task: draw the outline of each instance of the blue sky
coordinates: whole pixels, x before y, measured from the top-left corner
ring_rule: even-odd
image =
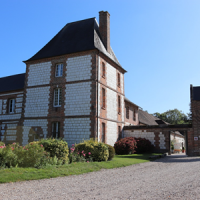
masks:
[[[189,113],[190,91],[190,84],[196,86],[200,85],[200,15],[200,0],[194,0],[108,0],[95,1],[89,0],[70,1],[64,0],[36,0],[32,1],[22,0],[0,0],[0,7],[1,28],[0,35],[0,57],[1,61],[0,72],[0,77],[2,77],[25,72],[25,65],[22,61],[30,58],[38,51],[56,34],[69,22],[95,17],[99,20],[99,11],[108,11],[111,16],[110,20],[111,24],[111,46],[122,66],[128,71],[125,75],[125,93],[126,97],[150,113],[159,112],[164,112],[170,109],[177,108],[185,113]]]

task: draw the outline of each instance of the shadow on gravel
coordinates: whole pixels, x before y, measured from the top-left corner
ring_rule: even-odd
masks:
[[[185,162],[183,163],[188,162],[200,162],[200,157],[189,157],[186,155],[173,155],[171,156],[167,156],[163,158],[155,160],[153,161],[156,162],[160,162],[169,163],[180,162],[178,163]]]

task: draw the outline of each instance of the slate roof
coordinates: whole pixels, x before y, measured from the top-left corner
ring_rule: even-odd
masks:
[[[192,99],[198,101],[200,101],[200,87],[199,86],[197,87],[193,87],[192,92]]]
[[[157,125],[164,124],[168,124],[168,123],[148,113],[144,111],[139,109],[138,116],[139,114],[139,122],[146,125]]]
[[[58,34],[51,39],[45,46],[32,57],[24,62],[29,61],[31,61],[39,59],[46,58],[63,55],[73,53],[97,49],[103,53],[107,56],[123,69],[120,64],[115,55],[112,49],[111,50],[110,55],[107,51],[102,41],[100,33],[98,24],[96,20],[96,18],[89,18],[91,19],[87,19],[79,21],[66,24],[58,33]]]
[[[25,78],[25,73],[21,74],[19,74],[5,77],[1,78],[0,79],[0,93],[16,90],[20,90],[24,88]]]
[[[124,100],[132,104],[137,107],[140,107],[134,103],[127,98],[125,97],[124,96]]]

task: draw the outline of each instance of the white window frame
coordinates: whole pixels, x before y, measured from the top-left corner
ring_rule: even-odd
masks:
[[[14,113],[15,109],[15,99],[9,99],[9,113],[12,113],[10,114]]]
[[[55,77],[62,77],[63,73],[63,64],[61,63],[59,64],[57,64],[56,67],[55,73]]]
[[[54,107],[61,107],[61,97],[62,99],[61,94],[61,88],[58,88],[54,89]]]

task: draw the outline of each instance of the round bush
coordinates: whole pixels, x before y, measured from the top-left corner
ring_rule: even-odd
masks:
[[[18,162],[17,156],[13,151],[13,149],[9,145],[7,146],[3,145],[5,146],[1,146],[0,151],[0,167],[15,167],[17,164],[17,160]]]
[[[49,155],[44,149],[43,145],[38,144],[38,142],[32,142],[23,147],[20,147],[20,146],[13,149],[13,152],[17,155],[19,160],[21,160],[18,164],[19,167],[35,167],[37,168],[47,164],[48,163]]]
[[[1,140],[0,142],[0,147],[3,146],[4,146],[4,144]]]
[[[135,138],[135,139],[137,143],[136,153],[151,153],[153,151],[154,147],[148,139],[142,138]]]
[[[38,143],[44,147],[45,151],[50,153],[50,157],[52,157],[52,158],[56,156],[60,162],[61,161],[62,161],[62,165],[63,164],[68,162],[68,157],[69,153],[68,144],[67,142],[61,139],[55,139],[50,138],[46,139],[41,139]]]
[[[105,143],[98,142],[92,139],[88,140],[86,140],[83,142],[75,145],[75,151],[78,152],[84,152],[86,159],[89,159],[87,158],[92,157],[92,160],[95,161],[107,161],[109,156],[109,153],[108,148]]]
[[[106,144],[106,146],[107,146],[109,151],[109,155],[108,160],[112,160],[113,159],[115,155],[115,151],[114,147],[110,146],[112,145]]]
[[[125,137],[127,138],[123,138],[116,142],[114,145],[115,150],[116,154],[120,155],[131,154],[129,153],[133,154],[135,151],[136,145],[136,141],[134,137]]]

